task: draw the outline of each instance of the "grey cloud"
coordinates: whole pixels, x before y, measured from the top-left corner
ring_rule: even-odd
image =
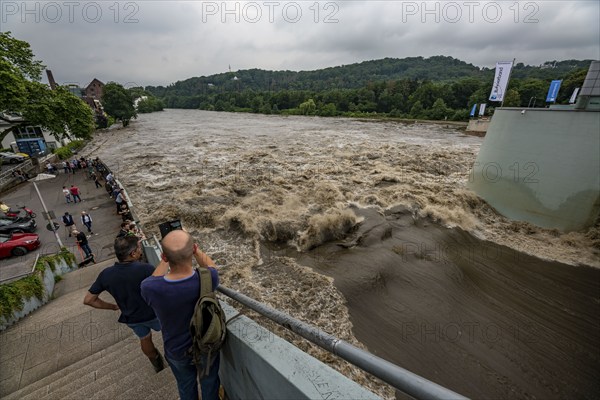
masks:
[[[551,59],[584,58],[600,58],[600,42],[599,3],[595,1],[547,1],[529,2],[539,5],[536,24],[514,23],[509,7],[514,2],[501,2],[504,14],[498,23],[492,24],[479,18],[471,24],[463,14],[457,23],[434,23],[430,14],[424,24],[420,15],[402,15],[409,4],[421,6],[422,2],[358,1],[338,2],[337,23],[324,24],[325,9],[320,10],[319,21],[315,22],[310,7],[314,2],[298,2],[303,8],[303,19],[294,24],[277,17],[275,23],[269,23],[264,16],[260,23],[234,22],[222,23],[219,16],[202,22],[201,2],[156,1],[137,2],[136,23],[125,23],[124,3],[120,3],[119,21],[115,23],[110,8],[113,2],[102,2],[103,18],[96,23],[77,21],[73,23],[23,23],[13,18],[2,24],[2,30],[11,30],[16,37],[30,42],[34,52],[52,71],[59,82],[81,82],[86,85],[94,76],[104,81],[135,82],[142,84],[168,84],[181,79],[226,71],[229,65],[234,69],[254,68],[304,70],[353,63],[375,58],[444,55],[452,56],[477,65],[492,66],[497,59],[516,59],[533,65]],[[526,14],[521,10],[520,19]],[[438,2],[440,7],[448,3]]]

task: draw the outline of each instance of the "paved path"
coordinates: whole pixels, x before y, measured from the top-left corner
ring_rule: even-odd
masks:
[[[49,211],[53,211],[56,217],[55,221],[62,225],[58,232],[64,246],[76,255],[78,262],[82,258],[73,236],[69,238],[62,223],[61,216],[67,211],[73,215],[77,226],[82,231],[87,232],[81,222],[80,215],[83,210],[87,211],[93,218],[92,228],[95,235],[89,238],[90,246],[96,256],[97,262],[114,257],[113,245],[114,239],[119,230],[122,221],[120,216],[116,214],[116,207],[113,199],[109,197],[104,188],[96,188],[92,180],[88,179],[85,171],[80,170],[73,174],[67,174],[59,173],[55,178],[44,181],[36,182],[42,197]],[[36,219],[38,225],[37,232],[43,245],[37,250],[22,257],[15,257],[0,259],[0,280],[14,276],[31,270],[37,254],[43,255],[56,253],[59,248],[54,234],[46,229],[47,222],[42,215],[43,208],[32,183],[26,182],[6,193],[0,194],[0,199],[10,206],[25,205],[34,210],[38,215]],[[79,187],[83,202],[67,204],[62,191],[63,186],[69,187],[73,184]]]

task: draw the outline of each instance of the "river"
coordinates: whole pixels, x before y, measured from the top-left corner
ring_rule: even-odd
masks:
[[[219,262],[223,283],[291,314],[457,392],[473,398],[596,398],[600,390],[596,377],[600,369],[600,266],[598,225],[585,232],[563,233],[505,219],[465,187],[483,138],[466,136],[456,129],[442,125],[309,117],[290,117],[206,112],[197,110],[170,110],[141,116],[127,128],[98,133],[86,151],[105,160],[127,188],[146,230],[157,232],[157,223],[179,217],[204,250]],[[275,331],[386,398],[394,398],[393,390],[281,329]]]

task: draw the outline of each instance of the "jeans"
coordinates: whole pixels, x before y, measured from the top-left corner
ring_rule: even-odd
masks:
[[[84,251],[85,255],[86,259],[87,258],[92,254],[92,251],[88,244],[84,244],[80,245],[80,246],[83,251]]]
[[[87,228],[88,232],[90,233],[92,232],[91,228],[92,222],[84,222],[84,224]]]
[[[180,400],[198,400],[197,373],[196,367],[192,362],[191,357],[183,360],[172,360],[167,357],[167,360],[176,379],[180,398]],[[202,400],[219,400],[218,394],[220,385],[220,379],[218,374],[220,362],[220,354],[217,356],[210,369],[210,373],[200,381],[201,388]]]

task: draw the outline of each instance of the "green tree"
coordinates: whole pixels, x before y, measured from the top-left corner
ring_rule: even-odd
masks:
[[[446,105],[443,99],[438,98],[434,103],[431,109],[428,114],[429,118],[433,120],[441,120],[445,119],[452,114],[450,109]]]
[[[416,101],[413,105],[410,111],[410,116],[413,118],[423,118],[424,114],[424,110],[422,105],[420,101]]]
[[[519,93],[516,89],[509,89],[506,93],[504,100],[503,106],[506,107],[519,107],[521,104],[521,97]]]
[[[308,99],[308,100],[302,103],[301,103],[299,107],[303,115],[313,115],[316,109],[316,105],[313,99]]]
[[[566,76],[561,86],[557,102],[565,104],[569,101],[572,94],[575,88],[581,87],[584,81],[587,74],[587,69],[583,68],[584,69],[578,69],[572,72]]]
[[[138,117],[134,107],[133,100],[129,92],[120,84],[113,82],[109,82],[104,86],[102,99],[102,103],[105,111],[114,118],[121,121],[124,128],[128,125],[131,118]]]
[[[13,38],[10,32],[0,33],[0,97],[0,111],[19,113],[23,118],[22,126],[39,126],[50,131],[52,135],[59,140],[64,137],[75,138],[88,138],[94,130],[94,119],[91,109],[80,99],[61,86],[52,91],[47,85],[39,83],[44,65],[38,60],[34,60],[34,56],[27,42]],[[0,141],[14,128],[11,127],[0,133]]]
[[[152,96],[148,96],[147,98],[139,101],[137,105],[137,111],[140,113],[149,113],[157,111],[161,111],[164,109],[164,105],[162,101]]]

